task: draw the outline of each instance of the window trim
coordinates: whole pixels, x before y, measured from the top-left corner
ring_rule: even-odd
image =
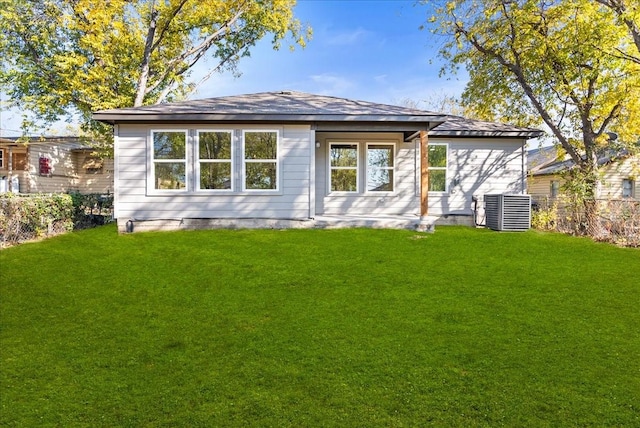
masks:
[[[377,142],[368,142],[365,144],[364,163],[364,170],[365,178],[364,193],[379,195],[382,194],[392,194],[396,192],[396,171],[397,149],[396,142],[391,142],[379,141]],[[370,146],[392,146],[393,162],[392,167],[369,167],[368,156]],[[392,190],[368,190],[368,176],[370,169],[381,170],[392,170],[392,183],[391,181]]]
[[[199,194],[204,194],[209,193],[213,194],[220,193],[236,193],[235,172],[236,166],[235,168],[236,159],[235,152],[236,144],[234,143],[235,137],[234,130],[229,128],[196,128],[194,132],[194,160],[192,168],[194,169],[194,191]],[[230,150],[230,160],[206,159],[200,159],[200,133],[215,132],[219,133],[224,132],[229,133],[231,145]],[[230,163],[230,177],[231,185],[229,189],[201,189],[201,163]]]
[[[241,162],[241,191],[253,194],[260,193],[265,193],[272,194],[281,192],[281,161],[281,133],[279,129],[247,128],[243,128],[241,138],[242,155]],[[246,159],[246,133],[262,133],[272,132],[276,134],[276,159]],[[275,188],[271,189],[248,189],[246,186],[247,163],[268,163],[275,163],[276,171]]]
[[[328,173],[327,179],[328,187],[327,189],[329,194],[336,195],[354,195],[360,193],[360,169],[361,143],[357,141],[330,141],[327,145],[328,154],[327,152]],[[356,145],[356,167],[334,167],[331,163],[331,150],[334,145]],[[354,168],[356,172],[356,189],[353,191],[332,191],[332,170],[353,170]]]
[[[0,148],[0,168],[4,169],[8,167],[4,164],[6,163],[5,159],[5,155],[6,151],[4,148]]]
[[[554,179],[550,180],[550,187],[549,192],[550,198],[557,198],[559,197],[560,189],[560,182],[557,180],[552,180]]]
[[[149,180],[147,188],[150,194],[183,194],[190,193],[191,180],[190,155],[190,130],[186,128],[154,128],[149,130],[148,151],[149,159],[147,167]],[[154,134],[164,132],[185,133],[185,156],[183,160],[177,159],[155,159],[154,154]],[[155,169],[156,163],[177,163],[182,161],[185,166],[185,187],[182,189],[159,189],[155,187],[156,178]]]
[[[630,178],[624,178],[622,181],[621,196],[622,198],[626,198],[635,199],[636,197],[636,182],[634,179]],[[630,194],[625,196],[624,191],[625,193],[625,182],[629,182],[629,186]]]
[[[445,146],[445,167],[433,167],[428,164],[428,172],[431,180],[431,170],[445,171],[445,189],[442,191],[435,191],[429,190],[428,193],[431,194],[443,195],[449,193],[449,182],[448,178],[449,174],[448,172],[449,162],[449,153],[450,155],[449,146],[450,144],[447,142],[429,142],[427,150],[433,146]],[[431,183],[430,179],[429,183]]]

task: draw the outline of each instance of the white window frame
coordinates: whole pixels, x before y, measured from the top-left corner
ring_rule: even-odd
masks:
[[[6,153],[4,148],[0,148],[0,168],[2,168],[2,169],[6,168],[5,163],[5,153]]]
[[[440,171],[445,170],[445,189],[442,191],[433,191],[429,190],[429,194],[447,194],[449,191],[448,167],[449,165],[449,143],[443,142],[430,142],[429,141],[427,151],[429,147],[436,146],[445,146],[445,167],[436,167],[428,166],[429,173],[435,170]]]
[[[280,152],[281,140],[281,132],[277,129],[253,129],[250,128],[246,129],[242,129],[242,181],[241,188],[243,192],[252,193],[274,193],[281,192],[281,173],[280,160],[281,156]],[[249,133],[276,133],[276,159],[246,159],[246,134]],[[276,170],[275,189],[248,189],[246,186],[246,167],[248,163],[275,163]]]
[[[351,195],[359,193],[360,187],[360,165],[361,161],[360,159],[361,143],[354,141],[333,141],[328,144],[327,162],[328,164],[328,171],[329,171],[327,179],[328,185],[328,190],[330,194],[349,194]],[[334,167],[331,163],[331,148],[338,145],[356,145],[356,167]],[[333,170],[355,170],[356,172],[356,189],[353,191],[332,191],[332,181],[331,179]]]
[[[161,129],[151,129],[149,132],[149,139],[148,150],[149,156],[148,171],[149,177],[148,188],[148,192],[159,194],[174,194],[179,193],[181,194],[189,192],[191,183],[190,164],[189,160],[190,156],[190,134],[189,129],[181,128],[171,128]],[[183,133],[185,137],[185,159],[155,159],[154,154],[154,133]],[[155,165],[161,163],[179,163],[183,161],[185,168],[185,187],[182,189],[160,189],[156,188]]]
[[[381,194],[391,194],[396,191],[396,187],[395,183],[396,179],[396,146],[395,142],[384,142],[367,142],[365,146],[364,162],[365,170],[365,185],[364,187],[365,193],[369,193],[378,195]],[[393,164],[389,167],[369,167],[368,157],[369,153],[369,148],[372,146],[392,146],[392,156]],[[388,170],[392,171],[392,190],[368,190],[368,176],[370,170]]]
[[[636,196],[636,181],[630,178],[626,178],[622,180],[622,190],[621,194],[623,198],[635,198]],[[629,186],[628,189],[630,193],[627,195],[625,195],[625,185],[627,182]]]
[[[200,128],[195,130],[194,154],[195,162],[195,175],[194,179],[196,192],[201,193],[233,193],[235,190],[235,162],[235,132],[231,129],[223,128]],[[230,136],[231,145],[230,150],[230,159],[200,159],[200,134],[208,132],[221,133],[228,133]],[[201,163],[230,163],[230,176],[231,184],[229,189],[201,189]]]

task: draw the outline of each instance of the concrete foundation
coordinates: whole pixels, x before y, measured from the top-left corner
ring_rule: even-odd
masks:
[[[129,219],[117,219],[118,233],[130,233],[152,231],[165,231],[211,229],[282,229],[319,228],[324,229],[347,228],[376,228],[416,230],[422,232],[433,232],[440,219],[439,217],[431,216],[424,217],[414,216],[318,216],[313,219],[275,219],[253,218],[225,219],[157,219],[151,220]]]

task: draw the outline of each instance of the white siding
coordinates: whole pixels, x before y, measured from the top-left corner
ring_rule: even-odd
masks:
[[[316,133],[316,139],[321,145],[316,150],[316,214],[335,215],[345,214],[354,215],[390,215],[419,214],[419,198],[416,191],[415,176],[415,142],[404,143],[402,133]],[[329,166],[328,162],[329,146],[333,142],[359,142],[360,161],[359,176],[360,192],[352,194],[332,194],[329,190]],[[395,143],[395,183],[393,192],[363,192],[366,185],[365,169],[363,165],[366,143]]]
[[[419,162],[417,142],[404,142],[402,133],[332,133],[312,131],[309,126],[287,125],[277,127],[281,134],[279,153],[281,179],[279,191],[274,193],[257,193],[236,191],[227,194],[169,193],[150,192],[147,185],[150,129],[164,129],[156,125],[119,125],[117,141],[116,217],[122,220],[157,220],[211,218],[229,219],[240,218],[304,219],[319,215],[361,215],[374,216],[397,215],[419,215]],[[472,196],[490,193],[520,193],[524,191],[522,180],[522,148],[524,139],[432,139],[433,143],[447,143],[449,147],[447,193],[429,193],[429,215],[472,215]],[[353,194],[333,194],[329,193],[328,166],[329,146],[330,142],[359,142],[363,163],[366,143],[395,143],[395,183],[393,192],[364,192],[365,168],[360,168],[360,192]],[[234,183],[237,190],[241,181],[241,149],[236,146],[235,171]],[[171,124],[166,129],[202,129],[204,125],[192,124]],[[257,128],[251,125],[218,126],[236,130]]]
[[[416,142],[404,143],[401,134],[342,134],[316,133],[321,145],[316,151],[316,210],[318,214],[335,215],[342,214],[365,215],[419,215],[419,146]],[[523,168],[522,149],[525,140],[515,139],[443,139],[429,138],[430,143],[446,143],[449,147],[448,169],[447,171],[448,189],[447,193],[429,192],[429,214],[439,216],[455,214],[472,215],[472,195],[478,195],[482,203],[483,194],[494,193],[523,193]],[[379,195],[362,193],[351,195],[333,195],[328,192],[328,162],[329,142],[355,141],[362,143],[380,141],[396,141],[396,170],[395,193],[388,195]]]
[[[480,208],[485,194],[521,193],[525,191],[523,183],[523,148],[524,140],[516,139],[452,139],[448,140],[432,138],[430,142],[449,142],[449,155],[448,176],[449,184],[448,195],[429,194],[429,213],[433,215],[460,214],[472,214],[472,196],[477,195],[481,201]]]
[[[280,131],[279,151],[280,173],[280,191],[273,193],[258,193],[235,191],[229,194],[193,193],[172,194],[168,193],[156,194],[147,190],[147,182],[148,148],[150,129],[203,129],[207,126],[200,124],[174,124],[166,126],[118,125],[117,149],[116,216],[120,219],[152,220],[157,219],[212,218],[258,218],[303,219],[310,217],[310,158],[313,148],[310,127],[288,125],[275,127]],[[235,184],[241,183],[241,149],[236,145],[235,152]],[[257,129],[275,129],[269,126],[233,125],[216,124],[215,128],[222,128],[238,130]],[[240,189],[240,185],[236,185],[236,190]]]

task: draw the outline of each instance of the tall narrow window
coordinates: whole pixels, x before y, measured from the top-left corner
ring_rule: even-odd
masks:
[[[152,156],[154,179],[154,188],[161,190],[185,190],[187,187],[186,162],[186,149],[187,131],[152,131],[152,140],[153,146]]]
[[[5,168],[5,162],[4,149],[0,149],[0,168]]]
[[[199,178],[198,182],[199,190],[232,190],[232,135],[230,131],[198,131],[198,174]]]
[[[278,190],[278,131],[244,131],[244,189],[249,190]]]
[[[635,198],[635,184],[634,180],[630,179],[623,179],[622,188],[622,197],[625,198]]]
[[[447,157],[448,155],[447,144],[430,143],[428,150],[428,159],[429,181],[429,192],[446,192],[447,188],[447,169],[448,161]]]
[[[394,144],[367,144],[367,191],[372,192],[390,192],[394,190]]]
[[[550,185],[550,197],[553,198],[557,198],[559,194],[559,182],[556,180],[551,180]]]
[[[331,192],[358,192],[358,143],[332,143],[330,146],[330,188]]]

